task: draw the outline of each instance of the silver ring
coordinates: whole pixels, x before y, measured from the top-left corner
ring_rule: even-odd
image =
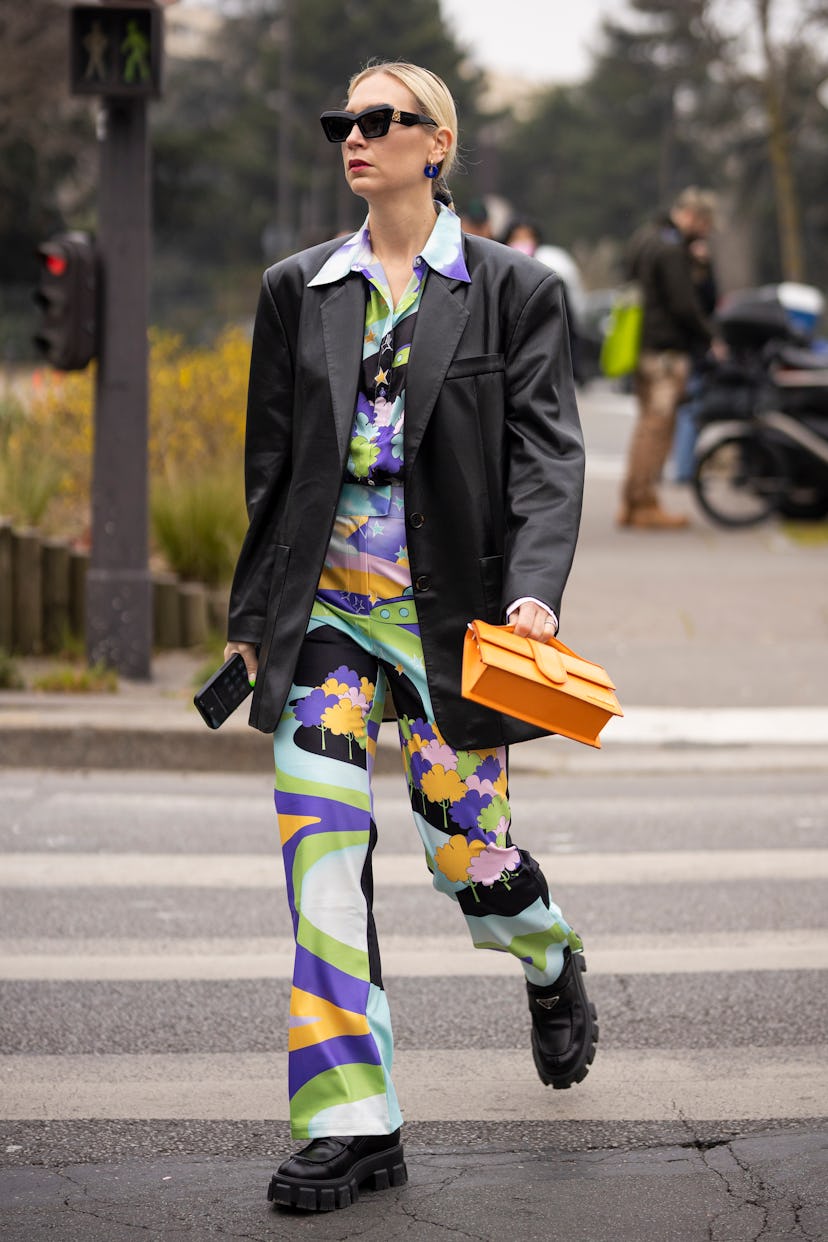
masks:
[[[544,621],[544,628],[548,626],[550,626],[554,625],[554,623],[551,619]]]

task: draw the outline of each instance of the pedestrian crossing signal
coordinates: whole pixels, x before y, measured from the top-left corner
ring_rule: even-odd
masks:
[[[158,97],[161,89],[162,32],[162,13],[153,5],[76,5],[71,9],[70,46],[70,84],[72,94],[132,97]]]

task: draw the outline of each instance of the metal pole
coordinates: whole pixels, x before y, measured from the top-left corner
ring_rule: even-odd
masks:
[[[291,0],[282,0],[280,74],[279,92],[280,106],[277,159],[278,169],[277,194],[277,229],[279,241],[280,257],[293,248],[292,200],[293,188],[291,173],[293,154],[293,119],[292,72],[291,66],[293,37]]]
[[[150,247],[150,197],[146,99],[106,99],[101,104],[99,223],[102,286],[100,352],[97,376],[92,504],[92,550],[87,582],[87,649],[90,662],[102,661],[126,677],[142,680],[150,678],[152,627],[151,580],[148,565],[148,290]]]

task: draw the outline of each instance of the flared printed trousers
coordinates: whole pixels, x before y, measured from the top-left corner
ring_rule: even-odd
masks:
[[[274,737],[275,799],[296,948],[290,1013],[289,1078],[291,1132],[294,1138],[391,1133],[403,1122],[391,1076],[393,1039],[373,916],[372,853],[377,840],[371,783],[377,737],[389,685],[397,714],[403,764],[414,819],[435,888],[458,902],[476,947],[506,951],[520,960],[528,980],[540,985],[554,982],[562,970],[564,948],[580,949],[581,943],[550,899],[547,884],[534,859],[511,842],[505,748],[458,752],[446,744],[434,720],[426,679],[405,543],[402,491],[345,484],[325,566],[286,708]]]

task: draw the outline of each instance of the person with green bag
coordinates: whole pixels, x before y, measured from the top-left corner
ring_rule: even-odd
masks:
[[[602,342],[599,361],[602,374],[608,378],[624,378],[636,370],[640,349],[641,331],[643,323],[643,311],[640,286],[631,282],[620,290],[611,308],[608,327]]]

